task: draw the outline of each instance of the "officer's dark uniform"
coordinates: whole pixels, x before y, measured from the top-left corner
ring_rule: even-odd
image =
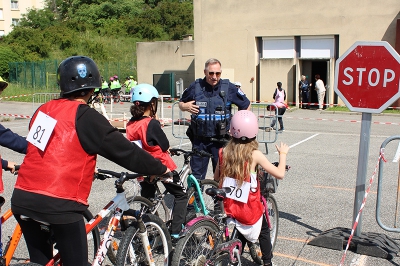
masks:
[[[231,105],[235,104],[239,110],[247,109],[250,104],[250,102],[243,92],[227,79],[221,79],[214,88],[203,79],[198,79],[194,82],[184,91],[180,101],[185,103],[194,100],[196,105],[199,106],[199,113],[195,115],[191,114],[191,123],[187,133],[191,140],[193,149],[203,150],[213,155],[212,162],[214,172],[218,160],[218,150],[225,144],[221,140],[228,137],[228,133],[231,117]],[[206,174],[209,161],[209,157],[202,157],[194,156],[191,161],[192,174],[198,179],[205,179]]]

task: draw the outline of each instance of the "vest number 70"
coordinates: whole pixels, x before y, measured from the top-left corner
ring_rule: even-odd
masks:
[[[230,193],[231,197],[232,195],[235,191],[235,194],[236,198],[240,198],[242,195],[242,190],[240,188],[233,186],[229,186],[232,188]]]

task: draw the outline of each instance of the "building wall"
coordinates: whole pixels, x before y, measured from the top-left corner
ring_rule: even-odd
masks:
[[[194,72],[194,41],[190,40],[182,40],[180,41],[154,42],[141,42],[137,43],[137,75],[138,83],[146,83],[153,84],[153,74],[164,74],[175,73],[175,80],[183,79],[183,84],[185,88],[195,79]],[[173,95],[174,98],[177,95]]]
[[[45,0],[0,0],[0,9],[2,9],[3,16],[0,20],[0,35],[7,35],[12,29],[12,20],[21,18],[23,14],[27,13],[29,8],[31,9],[35,8],[40,9],[44,8],[45,4]]]
[[[287,59],[269,60],[260,59],[261,49],[259,39],[263,37],[296,36],[338,36],[337,54],[326,61],[329,66],[327,73],[328,86],[327,97],[331,103],[335,100],[333,89],[335,60],[341,55],[356,41],[386,41],[395,46],[395,37],[396,22],[400,17],[400,0],[377,1],[373,0],[358,0],[350,1],[346,0],[328,1],[302,0],[273,1],[257,0],[248,1],[234,0],[230,1],[200,0],[194,0],[194,8],[195,72],[196,77],[203,76],[204,62],[212,56],[222,61],[222,72],[228,69],[234,73],[233,80],[241,82],[247,95],[252,95],[252,88],[251,77],[255,78],[256,89],[262,101],[270,101],[277,81],[281,81],[288,90],[288,101],[296,101],[297,83],[303,70],[307,68],[307,62],[304,67],[300,59],[294,58],[291,63]],[[314,83],[314,79],[310,76],[309,81]]]

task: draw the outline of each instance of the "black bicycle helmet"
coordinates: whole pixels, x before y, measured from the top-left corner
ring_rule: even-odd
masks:
[[[89,89],[100,88],[101,86],[101,77],[98,68],[96,64],[91,58],[84,56],[73,56],[66,59],[61,62],[58,68],[57,73],[58,84],[63,94],[68,94],[76,91]]]

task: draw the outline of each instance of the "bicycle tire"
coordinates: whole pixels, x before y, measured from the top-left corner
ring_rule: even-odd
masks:
[[[212,216],[220,212],[219,208],[215,208],[219,203],[214,202],[213,198],[205,193],[206,189],[211,187],[216,188],[218,188],[218,184],[215,180],[205,179],[200,181],[200,185],[202,190],[202,196],[205,203],[206,208],[209,212],[209,215]],[[188,205],[197,204],[200,210],[200,212],[195,215],[204,215],[204,213],[202,213],[199,204],[196,199],[198,198],[197,195],[198,194],[195,188],[194,187],[190,187],[187,192],[188,198]],[[188,211],[186,222],[187,222],[192,218],[194,218],[194,215],[189,212]]]
[[[209,220],[198,220],[189,230],[184,237],[180,239],[177,243],[172,257],[172,261],[171,265],[177,266],[192,265],[198,265],[200,260],[206,260],[211,259],[210,254],[213,248],[213,244],[211,243],[216,243],[216,234],[220,231],[217,225],[213,222]],[[214,241],[210,241],[210,236],[211,238]]]
[[[158,216],[151,214],[146,214],[141,217],[146,226],[150,243],[152,248],[152,256],[156,265],[162,265],[166,266],[170,265],[170,254],[172,250],[171,237],[165,224]],[[147,265],[145,255],[143,251],[143,246],[140,244],[141,240],[137,235],[138,230],[135,226],[131,225],[127,229],[120,243],[120,247],[118,248],[116,266],[131,265],[132,261],[131,260],[130,252],[134,251],[135,262],[139,265]]]
[[[278,234],[279,224],[279,213],[277,204],[275,199],[272,195],[268,195],[268,196],[266,200],[268,207],[268,211],[270,219],[270,221],[272,224],[272,228],[270,232],[272,251],[273,251],[276,244]],[[259,244],[258,240],[257,242],[249,244],[250,254],[254,262],[260,264],[262,263],[261,254],[261,250]]]
[[[109,258],[110,262],[114,264],[115,266],[117,259],[117,252],[120,245],[120,242],[123,237],[124,233],[120,230],[120,226],[119,225],[116,232],[115,232],[110,245],[107,251],[107,257]],[[139,196],[132,196],[127,198],[127,201],[131,209],[136,210],[140,210],[141,206],[143,205],[149,208],[150,209],[152,209],[153,203],[149,200],[146,198]],[[110,220],[112,216],[108,216],[106,220],[108,226],[109,220]],[[159,216],[158,215],[157,211],[155,209],[155,215]]]
[[[214,266],[234,266],[238,265],[238,262],[234,263],[231,263],[230,260],[230,255],[226,253],[220,255],[215,259],[214,264]]]

